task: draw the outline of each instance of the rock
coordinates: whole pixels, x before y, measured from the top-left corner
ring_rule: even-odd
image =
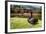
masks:
[[[33,25],[37,24],[38,20],[38,19],[32,17],[31,19],[31,16],[28,20],[29,23]]]

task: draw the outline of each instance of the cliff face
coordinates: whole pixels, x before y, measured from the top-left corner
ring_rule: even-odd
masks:
[[[11,11],[11,16],[23,16],[27,17],[33,15],[31,16],[37,16],[41,15],[40,12],[41,12],[41,8],[35,7],[35,6],[23,5],[11,5],[11,7],[10,5],[11,9],[10,13]],[[40,6],[39,5],[39,7],[40,7]],[[32,11],[32,14],[31,13]]]
[[[23,9],[32,10],[34,12],[40,12],[40,9],[43,7],[39,6],[35,6],[34,4],[34,6],[30,5],[32,6],[28,5],[11,5],[11,7],[13,10],[16,9],[17,6],[19,9]]]

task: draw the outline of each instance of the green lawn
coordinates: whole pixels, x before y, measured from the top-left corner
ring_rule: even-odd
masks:
[[[12,18],[10,20],[10,28],[13,29],[17,29],[28,28],[37,28],[41,27],[42,21],[38,20],[38,24],[37,24],[33,26],[29,23],[28,24],[27,18],[23,18],[16,17]]]

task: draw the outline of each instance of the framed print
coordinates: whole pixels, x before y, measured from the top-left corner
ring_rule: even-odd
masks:
[[[17,33],[26,32],[38,32],[45,31],[45,3],[35,2],[29,2],[17,1],[9,1],[5,2],[5,33],[9,32],[7,33],[11,32],[9,33],[13,32]]]

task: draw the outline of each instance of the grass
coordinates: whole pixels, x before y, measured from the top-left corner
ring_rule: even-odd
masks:
[[[17,29],[28,28],[38,28],[42,26],[42,21],[40,20],[38,20],[38,24],[37,24],[33,26],[29,23],[28,24],[27,18],[23,18],[15,17],[13,18],[11,18],[10,21],[10,28],[13,29]]]

